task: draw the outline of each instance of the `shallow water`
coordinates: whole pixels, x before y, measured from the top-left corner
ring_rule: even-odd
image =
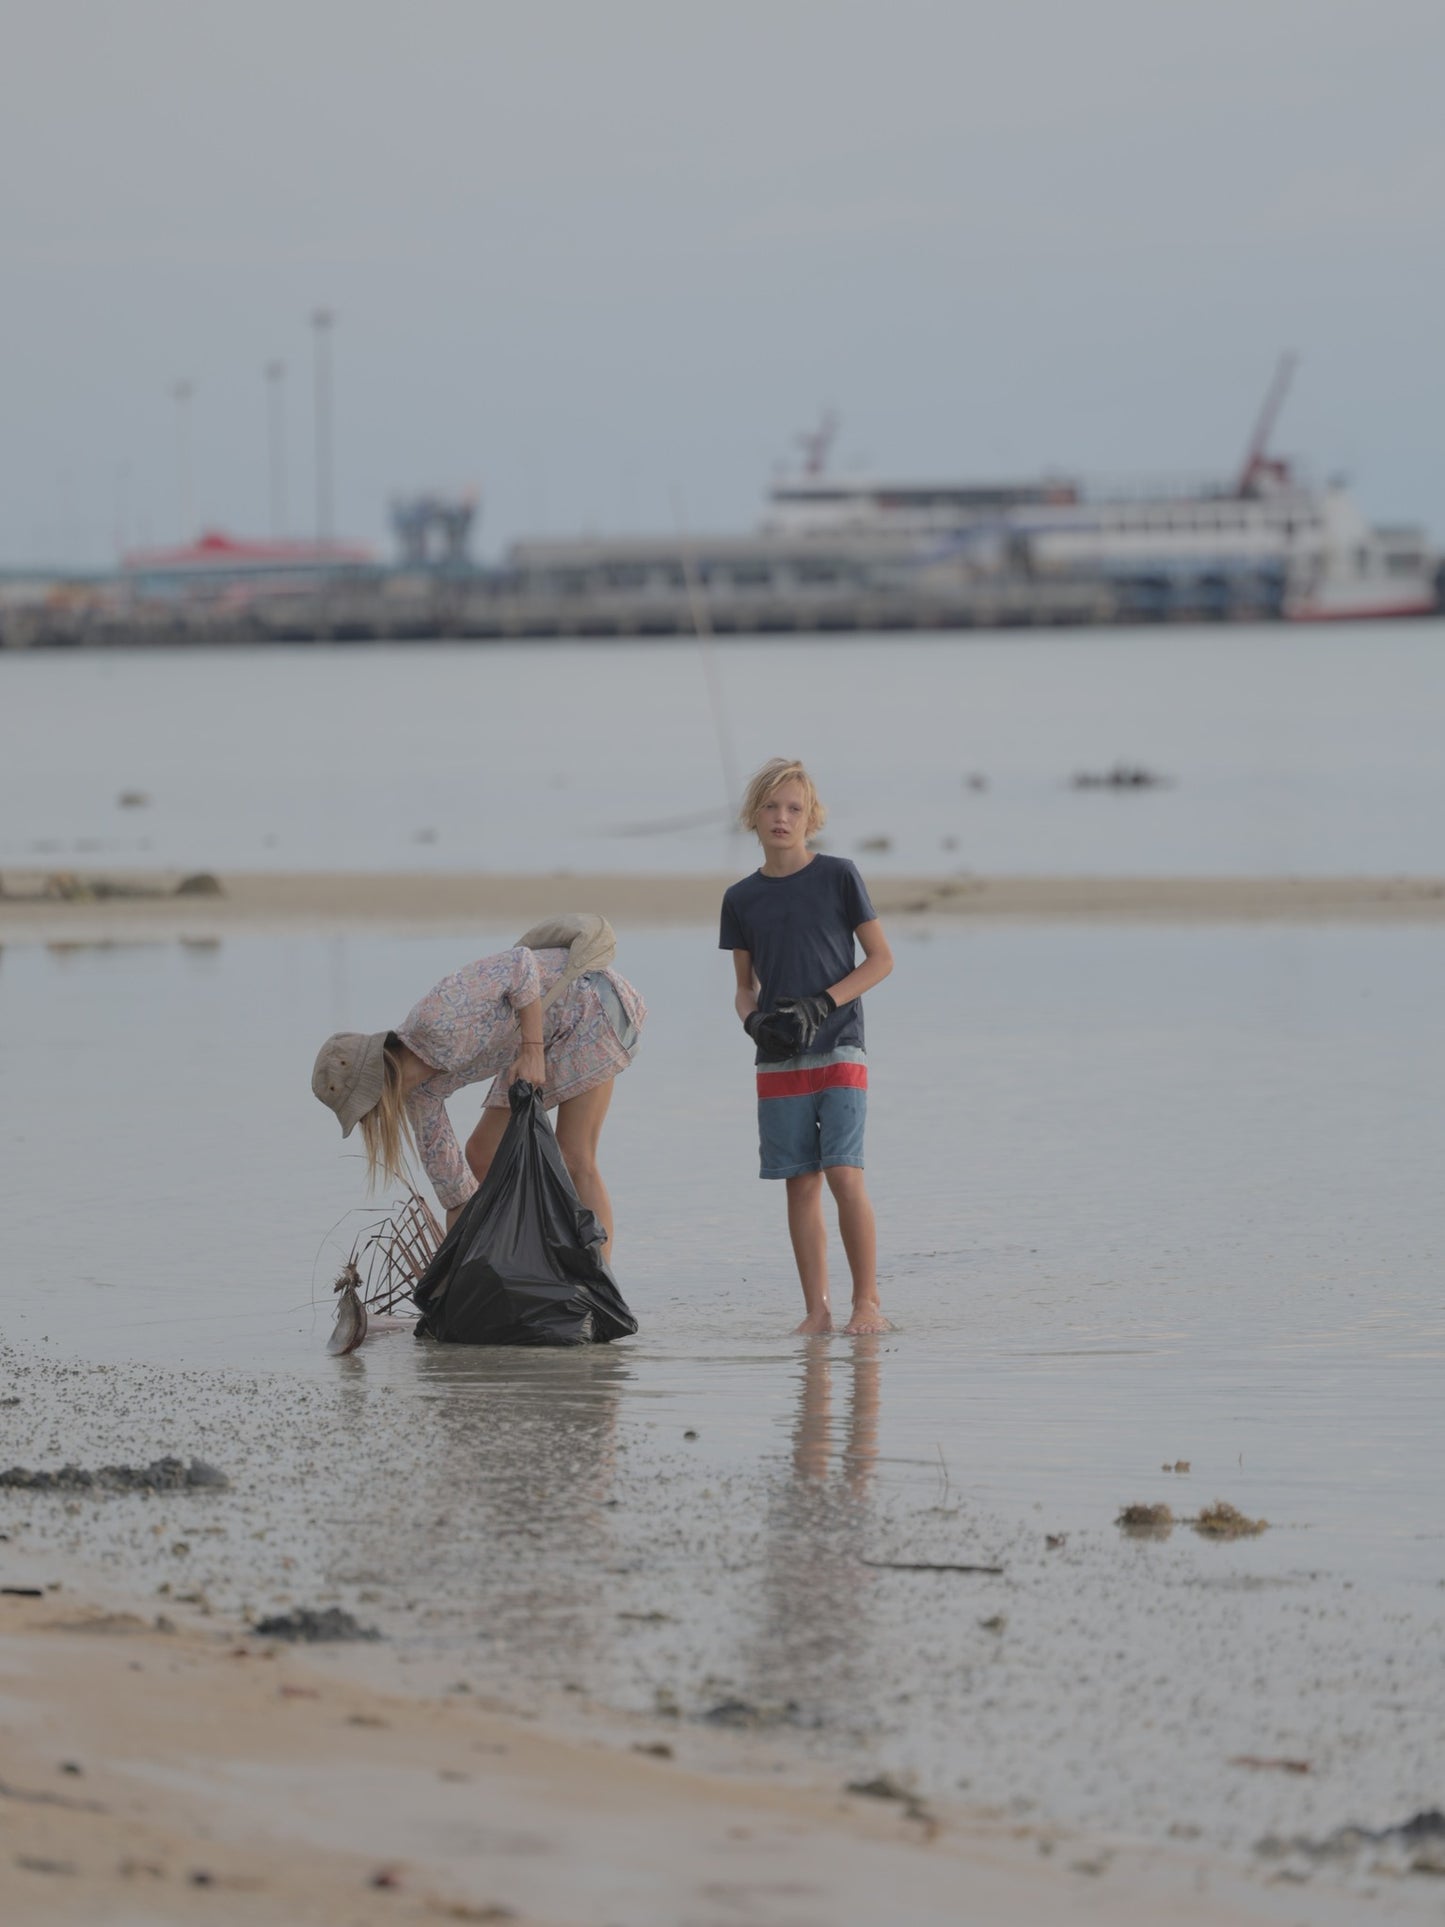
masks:
[[[878,871],[1082,874],[1442,873],[1445,869],[1445,766],[1438,752],[1438,719],[1445,710],[1445,624],[1433,621],[1316,629],[1236,627],[722,642],[712,653],[721,712],[711,709],[702,656],[693,642],[368,647],[0,656],[0,865],[60,868],[136,865],[278,870],[719,871],[747,868],[749,847],[723,832],[724,805],[748,770],[780,750],[814,764],[832,811],[830,846]],[[1123,794],[1073,791],[1069,778],[1122,761],[1149,766],[1173,786]],[[139,808],[117,804],[128,790],[151,799]]]
[[[789,1339],[798,1304],[776,1189],[753,1178],[750,1069],[729,1011],[729,971],[704,931],[628,934],[622,961],[653,1009],[641,1057],[619,1085],[603,1148],[619,1211],[619,1278],[643,1325],[636,1341],[580,1354],[444,1351],[382,1333],[352,1359],[327,1359],[331,1278],[358,1219],[360,1168],[306,1088],[315,1042],[333,1028],[385,1024],[458,958],[451,940],[301,937],[90,949],[8,948],[0,959],[7,1333],[0,1458],[34,1465],[198,1452],[232,1473],[237,1492],[219,1500],[0,1500],[15,1546],[103,1559],[126,1581],[197,1590],[226,1611],[339,1599],[414,1654],[515,1706],[566,1713],[581,1697],[677,1736],[684,1755],[717,1742],[703,1715],[730,1698],[753,1704],[779,1757],[843,1772],[891,1766],[935,1794],[1148,1834],[1184,1820],[1237,1847],[1266,1830],[1397,1819],[1438,1797],[1445,1542],[1440,1512],[1439,1018],[1445,934],[1431,929],[937,928],[904,938],[895,977],[870,1000],[870,1182],[879,1207],[885,1301],[899,1329],[879,1341]],[[1257,1540],[1126,1543],[1111,1522],[1124,1501],[1166,1499],[1181,1515],[1218,1496],[1272,1522]],[[1000,1577],[887,1571],[864,1560],[1001,1563]],[[1308,1780],[1229,1768],[1236,1754],[1310,1756]]]

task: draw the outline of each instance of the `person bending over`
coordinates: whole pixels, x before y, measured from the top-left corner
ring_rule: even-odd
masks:
[[[612,1206],[596,1158],[615,1077],[633,1061],[647,1009],[640,994],[610,967],[578,976],[545,1009],[543,1000],[568,965],[567,950],[516,947],[466,965],[427,992],[395,1031],[334,1034],[320,1049],[313,1073],[312,1090],[339,1118],[345,1138],[360,1124],[370,1180],[408,1182],[405,1151],[411,1140],[446,1212],[448,1230],[487,1173],[509,1117],[508,1088],[519,1077],[541,1089],[546,1107],[556,1107],[556,1139],[579,1197],[605,1229],[609,1261],[615,1250]],[[494,1079],[464,1153],[459,1147],[444,1102],[453,1092],[488,1078]]]

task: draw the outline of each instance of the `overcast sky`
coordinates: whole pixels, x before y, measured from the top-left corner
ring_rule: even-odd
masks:
[[[1099,477],[1234,469],[1278,352],[1303,356],[1276,442],[1325,474],[1345,469],[1378,519],[1419,519],[1445,537],[1445,423],[1438,368],[1445,329],[1445,7],[1437,0],[739,0],[228,0],[0,0],[0,560],[108,561],[118,533],[159,543],[182,533],[174,383],[190,380],[194,520],[263,535],[270,521],[264,364],[287,362],[289,526],[308,535],[315,525],[311,311],[335,308],[336,519],[340,532],[384,543],[390,495],[424,485],[483,489],[485,552],[524,532],[660,530],[751,526],[772,468],[826,402],[841,413],[840,463],[922,476],[1025,476],[1048,466]]]

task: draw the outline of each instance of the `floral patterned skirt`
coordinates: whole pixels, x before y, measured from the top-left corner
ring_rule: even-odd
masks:
[[[628,1067],[636,1053],[647,1007],[633,985],[611,969],[579,977],[544,1015],[544,1045],[546,1060],[545,1107],[551,1108],[611,1080]],[[483,1109],[505,1109],[508,1105],[506,1068],[491,1082]]]

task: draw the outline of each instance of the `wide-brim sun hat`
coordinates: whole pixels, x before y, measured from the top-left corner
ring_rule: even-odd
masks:
[[[356,1125],[379,1101],[384,1090],[385,1071],[384,1048],[388,1033],[336,1033],[320,1048],[313,1071],[312,1084],[313,1094],[339,1117],[344,1138],[349,1136]]]

